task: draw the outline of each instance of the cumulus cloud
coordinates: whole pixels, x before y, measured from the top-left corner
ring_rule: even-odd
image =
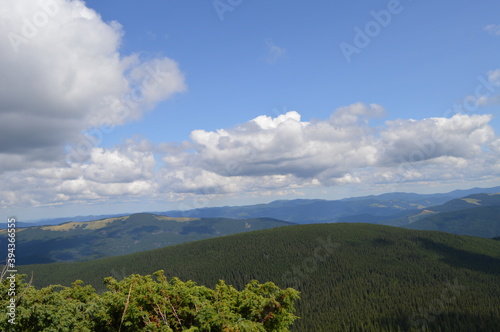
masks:
[[[113,148],[91,147],[88,159],[63,166],[46,165],[42,164],[28,169],[0,174],[3,189],[0,195],[1,207],[29,205],[34,206],[64,204],[72,202],[98,202],[139,198],[148,199],[184,199],[188,197],[210,197],[247,194],[300,192],[303,188],[316,188],[354,184],[373,185],[396,183],[433,183],[440,181],[488,180],[500,173],[499,159],[500,141],[489,124],[492,116],[456,114],[450,118],[438,117],[419,120],[403,119],[390,120],[377,127],[371,125],[370,118],[384,116],[382,105],[357,103],[336,109],[329,118],[304,120],[296,110],[273,117],[262,115],[234,127],[214,131],[194,130],[189,140],[181,142],[154,144],[146,140],[133,139]]]
[[[302,122],[300,114],[294,111],[276,117],[260,116],[235,128],[213,132],[198,130],[192,131],[191,140],[197,153],[185,155],[179,160],[179,154],[167,155],[164,159],[165,163],[173,165],[188,164],[224,176],[292,175],[297,178],[334,177],[337,173],[344,177],[344,170],[375,162],[376,147],[371,144],[370,128],[359,117],[371,114],[376,115],[380,113],[381,107],[377,105],[354,104],[349,107],[339,109],[326,121]]]
[[[488,124],[492,117],[488,115],[469,115],[457,114],[450,118],[431,118],[418,121],[412,120],[395,120],[386,122],[387,128],[380,133],[380,145],[382,153],[379,164],[384,165],[388,163],[419,162],[443,156],[455,157],[472,158],[480,154],[484,145],[494,139],[495,135],[494,131]]]
[[[96,147],[92,149],[89,163],[75,163],[70,166],[46,166],[34,167],[23,170],[6,172],[0,175],[3,190],[0,194],[0,206],[4,208],[10,206],[34,205],[32,206],[59,204],[69,201],[74,202],[105,201],[114,197],[122,199],[128,196],[153,196],[156,191],[155,171],[156,163],[150,142],[144,141],[135,141],[129,140],[124,144],[111,149],[107,149]]]
[[[97,12],[86,7],[83,1],[52,0],[38,1],[32,0],[14,1],[0,0],[0,34],[7,37],[0,39],[0,137],[0,171],[4,171],[22,168],[39,167],[41,162],[61,161],[64,157],[62,152],[66,145],[77,142],[85,130],[103,125],[112,126],[120,125],[139,117],[158,102],[185,90],[184,78],[177,64],[173,60],[166,58],[141,59],[138,54],[122,55],[119,51],[124,31],[118,22],[104,22]]]
[[[442,165],[468,165],[468,161],[485,157],[485,149],[498,148],[499,144],[494,132],[490,125],[491,115],[469,115],[457,114],[450,118],[432,118],[420,120],[388,120],[382,128],[376,128],[369,125],[369,117],[381,117],[385,111],[380,105],[358,103],[335,110],[327,120],[302,121],[299,113],[294,111],[276,117],[260,116],[235,128],[213,131],[196,130],[192,132],[191,141],[184,143],[184,150],[177,145],[168,149],[164,147],[165,156],[163,160],[166,166],[160,177],[166,187],[170,186],[180,192],[190,192],[217,191],[222,193],[263,189],[274,189],[307,186],[325,186],[360,183],[378,174],[388,181],[395,178],[415,181],[437,173],[446,174]],[[426,167],[436,167],[436,172],[428,173]]]

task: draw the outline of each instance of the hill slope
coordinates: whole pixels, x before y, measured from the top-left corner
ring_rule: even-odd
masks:
[[[162,268],[169,277],[175,276],[209,286],[215,285],[220,278],[240,289],[251,280],[272,281],[281,287],[293,287],[302,292],[297,308],[300,318],[293,331],[420,331],[421,326],[427,326],[433,331],[478,331],[500,331],[500,241],[435,232],[417,231],[370,224],[323,224],[293,226],[253,232],[200,241],[119,257],[112,257],[84,263],[35,265],[18,267],[21,273],[34,272],[34,282],[36,286],[58,283],[68,285],[77,278],[102,289],[102,280],[105,276],[124,277],[132,273],[149,274]]]
[[[388,218],[393,212],[397,213],[407,211],[420,209],[445,203],[451,200],[469,195],[481,193],[491,194],[500,192],[500,186],[489,188],[474,188],[463,190],[456,190],[446,193],[424,194],[397,192],[392,192],[379,195],[346,198],[338,200],[304,199],[274,201],[270,203],[242,206],[233,206],[202,208],[184,211],[176,210],[164,212],[150,212],[154,214],[174,217],[219,218],[248,218],[271,217],[282,220],[298,223],[333,222],[343,222],[342,218],[352,216],[356,219],[361,219],[365,222],[374,222],[396,218],[398,216],[392,216]],[[125,216],[121,214],[113,214],[115,215],[81,216],[66,218],[44,219],[29,222],[17,221],[18,227],[24,227],[48,225],[56,225],[71,221],[74,222],[89,221]],[[348,209],[336,215],[338,209],[326,209],[316,211],[309,209],[311,203],[330,204],[340,206],[342,211],[344,205]],[[292,207],[298,210],[294,212],[304,212],[303,216],[286,210]],[[1,228],[6,227],[6,221],[0,221]],[[355,205],[351,202],[359,202]],[[353,220],[345,220],[350,223]],[[307,208],[302,210],[301,206]],[[384,211],[385,207],[389,210]]]
[[[456,199],[451,200],[443,204],[436,206],[430,207],[425,210],[435,213],[450,212],[457,211],[477,207],[496,206],[500,206],[500,193],[492,194],[483,193],[477,194],[470,195]]]
[[[185,211],[168,211],[160,214],[179,217],[215,217],[238,218],[269,217],[301,224],[335,222],[358,222],[362,220],[369,223],[388,224],[402,226],[409,222],[406,218],[398,223],[386,223],[385,221],[420,213],[424,209],[440,205],[452,200],[461,198],[467,195],[482,193],[486,194],[500,192],[500,187],[492,188],[474,188],[467,190],[458,190],[447,193],[437,194],[421,194],[397,192],[376,195],[349,198],[338,200],[308,199],[280,200],[265,204],[203,208]]]
[[[479,207],[496,206],[500,206],[500,194],[482,193],[478,194],[474,194],[450,200],[440,205],[430,206],[413,211],[408,211],[400,217],[384,221],[381,223],[388,225],[402,227],[406,226],[424,218],[441,213],[452,212]]]
[[[500,206],[487,206],[485,207],[479,207],[450,212],[445,212],[423,218],[406,227],[410,229],[429,230],[436,230],[461,235],[468,235],[492,238],[496,236],[500,236]]]
[[[290,225],[291,223],[268,218],[238,220],[234,219],[214,218],[174,218],[144,213],[126,216],[85,222],[72,222],[50,226],[41,226],[17,229],[17,242],[16,259],[19,264],[33,264],[70,261],[82,261],[111,256],[123,255],[192,241],[254,230],[265,229]],[[5,229],[0,231],[0,246],[5,252],[1,257],[7,257],[7,234]]]

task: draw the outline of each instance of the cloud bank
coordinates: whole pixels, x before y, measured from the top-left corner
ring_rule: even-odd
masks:
[[[137,54],[123,56],[119,50],[123,34],[122,28],[118,22],[104,22],[96,12],[86,7],[83,1],[30,0],[20,1],[0,0],[0,35],[8,37],[0,39],[0,151],[0,168],[2,172],[33,166],[37,167],[46,162],[57,160],[63,162],[63,150],[66,145],[79,142],[83,131],[100,126],[114,127],[138,118],[158,102],[186,89],[183,75],[175,62],[168,58],[143,59]]]
[[[385,117],[382,105],[358,103],[338,108],[326,119],[303,119],[297,110],[274,117],[262,115],[234,127],[214,131],[194,130],[187,141],[153,144],[146,140],[131,139],[120,145],[109,148],[100,147],[94,130],[103,133],[140,117],[159,102],[186,90],[184,76],[176,62],[166,57],[146,58],[138,54],[123,55],[119,50],[124,32],[118,22],[104,22],[100,16],[79,0],[12,1],[0,0],[0,34],[7,37],[0,40],[0,208],[16,208],[149,200],[180,200],[190,197],[250,194],[263,195],[296,192],[304,188],[323,188],[353,184],[372,186],[406,182],[425,183],[453,181],[484,181],[500,175],[500,140],[491,126],[492,116],[458,113],[452,116],[421,119],[394,119],[377,126],[372,125],[372,119]],[[479,106],[495,104],[499,93],[486,93],[490,86],[485,86],[475,97]],[[281,57],[286,51],[269,42],[268,47],[273,61]],[[488,72],[488,80],[495,88],[500,84],[500,70]]]
[[[214,191],[214,187],[218,187],[218,192],[230,192],[285,188],[295,188],[303,186],[329,186],[370,181],[374,183],[381,180],[400,181],[446,179],[445,175],[458,167],[462,169],[485,157],[494,158],[500,142],[489,124],[491,115],[471,115],[457,114],[450,118],[432,118],[420,120],[408,120],[402,119],[387,121],[383,127],[373,127],[369,125],[369,118],[382,116],[384,111],[381,105],[357,103],[335,110],[327,120],[302,121],[300,114],[294,111],[275,117],[261,116],[231,129],[222,129],[215,132],[196,130],[192,132],[190,141],[184,144],[183,148],[168,144],[163,146],[165,168],[159,177],[165,188],[174,188],[178,192],[204,193]],[[425,177],[428,167],[434,167],[441,164],[441,173]]]
[[[153,144],[145,140],[130,140],[113,148],[92,147],[88,161],[61,166],[34,165],[22,170],[4,172],[0,177],[4,189],[0,195],[0,202],[3,207],[22,205],[41,206],[78,202],[82,203],[142,199],[161,199],[178,200],[201,195],[207,197],[241,194],[287,193],[305,188],[322,188],[351,184],[374,185],[408,182],[426,183],[467,180],[481,181],[497,177],[500,172],[500,140],[490,125],[491,115],[456,114],[450,118],[438,117],[419,120],[401,119],[386,121],[382,126],[371,126],[370,119],[385,115],[381,105],[357,103],[335,110],[328,119],[303,121],[299,112],[291,111],[273,118],[263,115],[231,128],[214,131],[194,130],[189,140],[180,142]]]

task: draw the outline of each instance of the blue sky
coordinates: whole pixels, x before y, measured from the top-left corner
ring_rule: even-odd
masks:
[[[1,0],[0,61],[4,102],[0,102],[0,159],[2,183],[0,205],[5,213],[25,220],[76,215],[179,209],[207,206],[248,204],[286,198],[339,198],[392,191],[437,192],[477,186],[484,187],[500,185],[498,161],[500,150],[498,111],[500,100],[500,25],[498,1],[443,1],[315,1],[171,1],[19,1],[16,6]]]
[[[156,142],[185,139],[193,129],[214,130],[233,126],[263,114],[272,116],[285,110],[298,110],[306,119],[327,118],[335,108],[360,101],[378,103],[386,107],[389,117],[422,118],[441,115],[456,102],[472,92],[477,84],[477,77],[498,66],[498,53],[500,49],[499,38],[484,32],[484,26],[497,21],[499,4],[489,0],[479,6],[471,1],[446,1],[435,3],[420,1],[400,1],[401,13],[392,16],[389,26],[383,29],[359,55],[353,55],[351,64],[347,63],[339,46],[343,41],[353,44],[355,26],[362,28],[373,19],[371,11],[378,12],[387,8],[388,1],[335,2],[319,1],[314,4],[298,1],[241,2],[234,10],[225,12],[221,22],[212,2],[192,3],[188,1],[149,1],[145,3],[126,2],[118,4],[112,1],[88,1],[88,6],[97,10],[105,21],[118,20],[125,29],[123,53],[143,52],[144,56],[165,55],[177,61],[186,76],[188,91],[158,106],[155,111],[145,115],[142,121],[118,128],[115,135],[106,138],[112,144],[137,133],[143,133]],[[282,49],[283,53],[272,54],[270,44]],[[153,123],[164,124],[154,128]]]

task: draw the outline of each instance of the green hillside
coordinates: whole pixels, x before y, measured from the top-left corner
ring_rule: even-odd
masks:
[[[368,224],[322,224],[292,226],[229,236],[183,244],[120,257],[112,257],[89,262],[20,266],[20,272],[34,274],[34,284],[38,287],[56,283],[67,285],[78,278],[104,291],[103,278],[109,276],[120,279],[133,273],[150,274],[159,269],[165,270],[166,277],[177,277],[213,288],[221,278],[240,290],[253,279],[263,282],[272,281],[280,287],[293,287],[301,292],[296,314],[302,318],[294,324],[293,331],[420,331],[427,326],[432,331],[500,331],[500,242],[490,239],[454,235],[445,233],[411,230]]]
[[[407,227],[411,229],[430,230],[435,230],[447,232],[460,235],[468,235],[492,238],[496,236],[500,236],[500,206],[487,206],[483,207],[470,208],[464,210],[449,212],[445,212],[430,216],[417,221]]]
[[[16,257],[18,264],[32,264],[91,260],[111,256],[123,255],[192,241],[250,231],[291,225],[291,223],[268,218],[243,219],[205,218],[174,218],[146,213],[140,213],[127,216],[82,222],[70,222],[58,225],[29,227],[17,229],[17,244]],[[0,232],[0,248],[5,251],[0,257],[7,257],[7,230],[3,228]]]
[[[453,199],[443,204],[427,207],[413,211],[409,211],[402,215],[393,219],[385,220],[377,223],[391,226],[406,227],[423,219],[431,216],[440,215],[438,214],[458,211],[480,207],[496,206],[500,206],[500,194],[481,193],[479,194],[473,194],[461,198]],[[456,233],[463,235],[476,235],[476,230],[471,228],[472,232],[468,233]],[[427,230],[436,230],[445,231],[447,230],[432,227]],[[419,227],[415,229],[426,229]]]
[[[432,207],[428,209],[438,212],[447,212],[456,211],[464,209],[477,207],[484,206],[500,206],[500,194],[490,194],[483,193],[477,194],[469,195],[459,199],[455,199],[438,206]]]

